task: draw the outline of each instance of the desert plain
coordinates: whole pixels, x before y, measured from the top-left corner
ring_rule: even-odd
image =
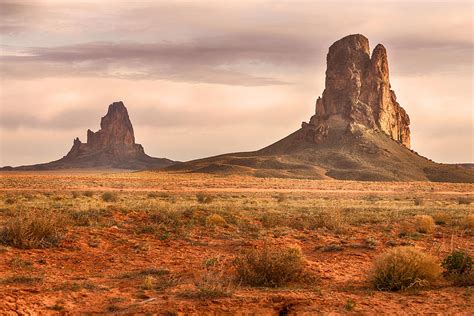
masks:
[[[162,172],[70,171],[49,172],[4,172],[0,178],[0,228],[3,234],[0,249],[0,308],[1,314],[110,313],[154,313],[166,315],[216,314],[221,315],[279,315],[368,314],[450,314],[469,315],[474,313],[473,286],[460,286],[441,276],[431,285],[395,291],[379,291],[371,280],[376,258],[387,250],[399,246],[413,246],[440,261],[454,249],[462,249],[472,255],[474,251],[473,184],[421,182],[371,182],[266,178],[244,176]],[[242,265],[250,253],[258,253],[269,249],[296,249],[298,260],[283,255],[277,258],[289,261],[273,271],[282,282],[253,284]],[[16,240],[9,238],[4,231],[35,223],[48,234],[41,240],[19,233]],[[419,229],[418,215],[430,215],[436,223],[433,229]],[[296,272],[300,277],[287,281],[285,276]]]

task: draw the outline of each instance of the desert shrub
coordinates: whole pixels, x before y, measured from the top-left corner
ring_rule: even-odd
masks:
[[[182,215],[183,215],[182,212],[175,211],[173,210],[164,209],[151,214],[149,217],[152,222],[159,224],[161,224],[168,227],[177,227],[181,226],[184,222],[184,219],[181,219]]]
[[[472,203],[472,198],[468,197],[458,197],[457,202],[458,200],[458,204],[463,205],[468,205]]]
[[[463,224],[466,229],[473,230],[474,232],[474,214],[470,214],[472,215],[468,215],[464,218],[464,222]]]
[[[411,288],[416,288],[428,286],[438,278],[441,272],[441,268],[433,257],[420,251],[413,247],[401,246],[389,250],[375,259],[373,272],[371,278],[372,283],[375,288],[382,291],[396,291]]]
[[[336,209],[332,210],[317,211],[307,212],[301,212],[295,216],[288,219],[287,224],[290,227],[296,229],[309,229],[313,230],[319,228],[324,228],[334,232],[339,233],[344,232],[347,228],[347,224],[346,220],[341,211]]]
[[[472,272],[461,274],[452,275],[448,278],[455,286],[468,287],[473,287],[474,285],[474,271],[470,271]]]
[[[80,193],[76,191],[72,191],[71,194],[73,196],[71,197],[75,199],[79,197],[80,195]]]
[[[285,202],[288,198],[287,194],[283,193],[280,193],[276,198],[278,203],[280,203]]]
[[[5,203],[6,204],[11,205],[15,203],[16,201],[16,199],[12,197],[6,197],[4,201]]]
[[[44,277],[32,275],[27,274],[29,275],[15,275],[7,278],[1,281],[3,282],[0,283],[9,284],[29,284],[38,283],[42,281]]]
[[[211,203],[214,199],[214,196],[207,194],[203,192],[200,192],[196,194],[197,201],[200,203],[205,204]]]
[[[276,212],[268,211],[261,216],[260,220],[262,224],[263,227],[268,228],[272,228],[284,225],[285,223],[285,217],[281,214]]]
[[[159,268],[149,267],[151,268],[146,268],[139,270],[124,273],[117,276],[118,279],[130,279],[143,278],[147,276],[152,276],[157,277],[170,274],[169,270],[165,268]]]
[[[219,271],[207,270],[202,273],[194,280],[195,290],[187,290],[179,294],[179,296],[187,298],[208,299],[213,299],[231,296],[233,294],[235,287],[232,283],[231,279],[224,273],[226,272],[221,270]]]
[[[69,215],[75,225],[80,226],[90,226],[97,225],[100,221],[103,215],[103,211],[92,209],[88,209],[90,210],[82,211],[73,211],[69,212]]]
[[[112,192],[104,192],[101,197],[102,197],[102,200],[106,202],[116,202],[118,198],[116,193]]]
[[[253,249],[245,251],[238,256],[235,262],[238,281],[249,286],[279,287],[289,283],[299,281],[303,278],[305,270],[305,261],[300,249],[293,247],[285,247],[271,246],[266,244],[260,249]]]
[[[158,196],[159,196],[157,192],[149,192],[147,195],[148,198],[158,198]]]
[[[246,236],[246,237],[255,239],[259,237],[260,235],[260,228],[249,220],[244,218],[237,220],[237,226],[240,232],[241,233]]]
[[[442,263],[444,270],[444,274],[448,280],[450,280],[454,285],[459,286],[474,286],[474,270],[472,270],[473,261],[471,256],[466,252],[462,250],[455,250],[445,257]]]
[[[223,226],[227,224],[225,219],[221,216],[218,214],[212,214],[206,218],[206,225],[211,227],[216,226]]]
[[[470,272],[472,268],[472,259],[470,255],[466,252],[462,250],[455,250],[445,257],[442,263],[442,266],[445,270],[445,275],[461,274],[465,274]]]
[[[414,204],[417,206],[419,206],[423,205],[425,201],[424,200],[424,199],[420,197],[416,197],[414,200]]]
[[[32,268],[33,264],[31,261],[21,259],[20,257],[15,257],[10,261],[9,265],[13,268],[28,269]]]
[[[61,239],[64,226],[63,218],[51,212],[30,211],[22,213],[15,217],[8,220],[0,231],[0,242],[14,247],[27,249],[30,248],[45,248],[57,246]]]
[[[444,225],[450,222],[451,220],[451,216],[446,212],[438,212],[433,215],[433,219],[434,219],[436,225]]]
[[[323,228],[339,233],[345,231],[347,227],[347,223],[345,218],[340,210],[335,209],[331,210],[326,210],[319,212],[313,212],[309,214],[309,229]]]
[[[436,226],[434,219],[431,216],[427,215],[417,215],[415,218],[415,224],[416,230],[420,233],[429,233],[433,232]]]
[[[83,194],[84,196],[89,197],[93,197],[94,193],[93,191],[84,191]]]

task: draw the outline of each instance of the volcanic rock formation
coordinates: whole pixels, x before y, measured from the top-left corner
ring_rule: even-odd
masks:
[[[359,124],[371,129],[378,129],[386,133],[393,139],[400,142],[409,148],[410,142],[409,116],[396,100],[395,92],[390,89],[389,72],[386,48],[382,44],[377,44],[370,57],[369,40],[361,34],[347,36],[336,42],[330,47],[327,57],[327,66],[325,88],[321,98],[317,98],[315,115],[311,117],[309,124],[302,124],[306,129],[306,136],[317,143],[327,136],[328,130],[328,123],[332,116],[339,116],[349,125]]]
[[[142,145],[135,143],[135,139],[133,127],[129,117],[128,112],[123,102],[115,102],[110,105],[107,113],[101,120],[101,129],[96,132],[89,130],[87,132],[87,143],[82,143],[78,138],[74,139],[73,146],[66,156],[58,160],[49,163],[15,168],[21,170],[42,170],[74,168],[103,168],[136,169],[160,168],[168,166],[175,162],[164,158],[154,158],[149,156],[145,153]]]
[[[284,138],[258,151],[226,154],[173,165],[166,169],[193,172],[246,174],[261,177],[280,177],[384,181],[423,181],[474,182],[474,170],[457,165],[439,164],[419,155],[410,148],[410,120],[406,112],[397,102],[395,94],[390,88],[387,52],[381,44],[377,45],[371,55],[367,38],[359,34],[347,36],[331,45],[327,57],[327,65],[325,89],[321,97],[317,99],[315,113],[308,123],[303,122],[301,128]]]
[[[85,153],[102,152],[112,155],[119,159],[124,159],[138,157],[144,154],[144,149],[140,144],[136,144],[132,125],[128,115],[128,111],[122,102],[114,102],[109,106],[107,114],[101,120],[101,129],[95,133],[89,129],[87,131],[87,143],[82,143],[77,137],[74,141],[73,146],[70,151],[65,157],[71,159],[79,157]]]

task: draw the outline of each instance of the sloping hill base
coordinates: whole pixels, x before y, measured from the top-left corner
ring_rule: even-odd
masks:
[[[450,182],[474,182],[474,170],[452,165],[439,164],[421,156],[399,143],[393,140],[383,132],[370,130],[360,127],[356,128],[351,131],[345,128],[333,127],[324,141],[319,144],[305,140],[306,129],[302,128],[283,139],[267,147],[255,152],[236,153],[228,154],[176,164],[165,169],[172,171],[197,172],[223,174],[243,174],[261,177],[289,177],[294,178],[333,179],[369,181],[427,181]]]
[[[13,168],[5,167],[0,169],[1,170],[39,171],[44,170],[75,169],[125,169],[132,170],[155,169],[160,169],[172,165],[174,161],[164,158],[157,158],[151,157],[145,154],[134,155],[129,157],[121,157],[105,151],[99,151],[92,153],[85,153],[76,157],[70,157],[66,156],[58,160],[48,163],[17,167]]]

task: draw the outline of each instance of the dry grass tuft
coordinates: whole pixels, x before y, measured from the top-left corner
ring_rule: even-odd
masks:
[[[435,229],[436,225],[434,220],[431,216],[427,215],[417,215],[415,218],[415,224],[416,230],[420,233],[432,233]]]
[[[102,197],[102,200],[106,202],[116,202],[118,199],[118,197],[116,193],[112,192],[104,192],[101,197]]]
[[[419,197],[417,197],[414,199],[414,203],[416,206],[420,206],[424,205],[425,202],[423,198]]]
[[[8,220],[0,232],[0,242],[17,248],[29,249],[30,248],[45,248],[58,246],[61,240],[65,224],[64,223],[64,219],[55,213],[47,211],[29,211],[27,212],[21,213],[17,216]]]
[[[219,226],[223,226],[227,224],[226,220],[221,216],[218,214],[212,214],[206,218],[206,225],[210,227]]]
[[[374,263],[374,269],[371,278],[372,283],[375,288],[382,291],[395,291],[429,286],[441,275],[441,268],[435,258],[412,247],[403,246],[394,248],[377,257]]]
[[[463,225],[466,229],[474,231],[474,214],[469,214],[471,215],[467,215],[464,219],[464,221]]]
[[[252,249],[244,252],[235,260],[238,281],[249,286],[262,287],[278,287],[303,280],[305,275],[305,260],[300,249],[295,247],[289,247],[273,246],[266,244],[260,249]]]
[[[436,225],[444,225],[450,223],[452,219],[451,215],[446,212],[442,211],[441,211],[434,214],[433,217],[434,220]]]
[[[207,194],[203,192],[200,192],[196,194],[196,197],[198,202],[203,204],[207,204],[211,203],[214,199],[214,196],[209,194]]]
[[[179,294],[179,296],[189,298],[194,298],[203,300],[208,299],[214,299],[232,296],[235,290],[235,286],[232,284],[232,280],[227,276],[224,270],[219,269],[217,270],[207,270],[201,273],[197,277],[194,282],[195,290],[188,290],[183,292]]]
[[[471,204],[473,199],[469,197],[460,197],[457,199],[458,203],[458,204],[463,205],[467,205]]]

